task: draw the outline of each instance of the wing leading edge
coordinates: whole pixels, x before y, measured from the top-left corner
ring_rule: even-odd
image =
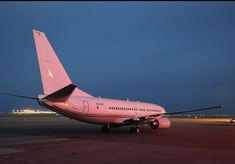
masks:
[[[203,108],[199,108],[187,110],[178,111],[174,112],[167,112],[163,114],[170,115],[174,115],[178,114],[187,113],[193,112],[200,111],[208,110],[215,109],[223,108],[223,105],[219,105],[215,106],[207,107]]]

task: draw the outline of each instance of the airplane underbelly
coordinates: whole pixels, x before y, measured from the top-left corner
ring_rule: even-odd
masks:
[[[123,115],[109,115],[102,113],[104,114],[92,114],[82,111],[84,112],[75,112],[74,110],[64,109],[62,107],[53,105],[54,106],[50,106],[46,104],[42,104],[45,105],[43,106],[50,109],[65,116],[69,117],[73,119],[90,123],[99,124],[120,124],[124,122],[125,120],[130,119],[130,117]]]
[[[128,117],[124,118],[126,117],[120,118],[116,117],[104,116],[93,116],[89,115],[87,116],[82,116],[78,118],[79,120],[92,123],[99,124],[120,124],[124,122],[125,120],[129,119]]]

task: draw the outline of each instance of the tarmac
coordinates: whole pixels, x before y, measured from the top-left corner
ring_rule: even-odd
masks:
[[[0,164],[16,164],[20,163],[29,164],[48,164],[54,163],[58,164],[83,163],[109,164],[132,163],[181,163],[234,163],[235,153],[235,125],[229,123],[229,119],[205,119],[171,118],[172,124],[171,128],[160,130],[153,130],[149,127],[141,126],[141,134],[129,134],[129,127],[124,127],[111,129],[109,133],[105,134],[101,132],[101,126],[97,125],[88,124],[58,116],[22,116],[0,117]]]

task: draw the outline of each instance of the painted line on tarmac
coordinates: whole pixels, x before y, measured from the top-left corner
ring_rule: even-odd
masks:
[[[4,148],[0,147],[0,155],[10,154],[14,153],[23,152],[23,150],[16,149],[8,148]]]
[[[15,140],[2,143],[2,142],[1,140],[0,146],[13,146],[17,145],[30,144],[35,144],[33,143],[37,144],[40,143],[55,142],[67,141],[71,139],[67,138],[44,138],[46,139],[42,138],[40,139],[31,137],[30,140],[28,137],[24,138],[25,137],[21,138],[23,137],[19,138]]]

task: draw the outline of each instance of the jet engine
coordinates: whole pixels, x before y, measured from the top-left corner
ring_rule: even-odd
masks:
[[[170,122],[168,118],[166,117],[159,117],[161,118],[156,118],[155,120],[150,123],[151,128],[153,129],[157,129],[157,128],[161,129],[165,129],[170,127]]]

